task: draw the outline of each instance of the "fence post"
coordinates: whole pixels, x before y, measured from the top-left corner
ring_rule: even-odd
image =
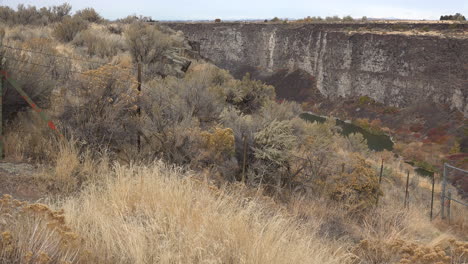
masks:
[[[4,157],[4,152],[3,133],[3,76],[0,76],[0,159],[1,161]]]
[[[384,161],[382,158],[381,166],[380,170],[379,183],[380,184],[382,180],[383,171],[383,167]]]
[[[447,215],[449,223],[450,225],[451,217],[451,196],[452,196],[450,191],[448,191],[448,198],[447,211]]]
[[[446,181],[446,165],[444,162],[443,176],[442,183],[441,200],[441,218],[444,219],[445,219],[445,199]]]
[[[141,63],[138,63],[137,76],[137,80],[138,84],[137,89],[139,93],[139,95],[140,97],[142,78],[142,74]],[[137,149],[139,153],[141,150],[141,140],[140,135],[137,131]],[[137,108],[137,114],[139,118],[141,115],[141,109],[139,104]]]
[[[432,182],[432,188],[431,203],[430,220],[431,222],[433,219],[433,210],[434,198],[434,194],[435,178],[435,173],[433,173]]]
[[[245,135],[243,137],[243,162],[242,177],[242,181],[244,184],[246,179],[245,175],[246,169],[247,151],[247,143]]]
[[[409,210],[409,189],[408,191],[409,185],[409,171],[407,171],[407,175],[406,188],[405,193],[404,208],[408,208]]]

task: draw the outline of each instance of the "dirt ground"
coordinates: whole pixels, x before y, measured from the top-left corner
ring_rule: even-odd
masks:
[[[28,201],[31,202],[37,202],[47,197],[47,184],[38,179],[37,176],[39,169],[29,164],[23,163],[4,162],[0,162],[0,195],[7,194],[12,195],[15,199]]]

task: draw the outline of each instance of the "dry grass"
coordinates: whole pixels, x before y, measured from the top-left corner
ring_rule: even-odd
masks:
[[[419,181],[421,191],[412,190],[410,209],[404,210],[402,204],[404,194],[401,187],[403,183],[396,160],[387,161],[396,172],[385,172],[384,195],[379,202],[379,207],[357,216],[353,214],[343,206],[325,199],[312,200],[302,197],[290,200],[285,204],[268,201],[255,190],[235,185],[220,189],[195,179],[202,176],[159,162],[146,166],[121,166],[116,162],[111,170],[107,155],[94,160],[88,152],[79,152],[74,141],[58,143],[58,153],[55,165],[48,175],[60,186],[62,192],[76,188],[77,180],[89,183],[85,189],[61,202],[49,202],[49,207],[63,209],[67,231],[71,236],[64,237],[55,229],[49,229],[47,216],[49,208],[25,218],[15,214],[0,229],[12,238],[4,239],[3,257],[15,247],[15,259],[32,257],[45,263],[66,259],[73,263],[318,263],[409,263],[463,263],[466,259],[465,244],[461,243],[466,237],[466,227],[460,228],[458,223],[450,225],[438,220],[430,223],[428,216],[428,194],[424,180]],[[38,235],[22,231],[21,225],[39,227]],[[462,218],[466,226],[466,212],[460,207],[452,210]],[[62,241],[73,238],[73,247],[57,247]],[[25,241],[35,241],[32,249]],[[417,176],[412,176],[411,182],[417,183]],[[378,163],[378,157],[367,161]],[[16,225],[8,225],[9,221],[15,221]]]
[[[184,173],[178,168],[172,168],[160,162],[148,167],[115,167],[115,175],[101,175],[107,179],[104,187],[91,187],[82,192],[78,198],[71,198],[62,205],[68,221],[86,242],[84,247],[91,252],[90,261],[97,263],[287,263],[346,263],[346,254],[341,250],[332,248],[315,236],[313,232],[303,229],[292,218],[277,212],[266,210],[256,198],[246,199],[238,192],[215,192],[211,189],[193,182],[189,173]]]

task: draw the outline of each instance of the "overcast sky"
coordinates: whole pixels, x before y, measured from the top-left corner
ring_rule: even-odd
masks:
[[[93,7],[104,17],[110,19],[121,18],[131,14],[150,16],[156,20],[184,20],[221,18],[222,19],[236,19],[271,18],[276,16],[282,18],[302,18],[308,16],[331,16],[336,15],[341,16],[350,15],[356,18],[364,16],[378,18],[427,19],[437,19],[443,14],[453,14],[458,12],[468,16],[468,0],[349,0],[225,0],[92,0],[68,0],[74,11],[87,7]],[[64,0],[0,0],[0,4],[15,7],[19,4],[34,5],[38,7],[62,4]]]

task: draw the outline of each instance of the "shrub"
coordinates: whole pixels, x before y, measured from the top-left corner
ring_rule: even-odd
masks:
[[[81,10],[79,10],[77,11],[74,16],[92,23],[98,23],[102,21],[103,19],[95,9],[91,8],[85,8]]]
[[[359,97],[359,105],[364,105],[373,104],[375,101],[373,99],[368,96],[363,96]]]
[[[67,63],[58,64],[57,58],[48,56],[33,56],[29,53],[16,50],[9,50],[0,55],[5,57],[1,66],[11,77],[29,96],[38,106],[42,108],[47,107],[50,101],[50,97],[53,89],[56,83],[55,80],[61,77],[66,77],[66,72],[69,66]],[[6,86],[4,98],[5,115],[7,120],[12,118],[16,113],[30,108],[26,101],[21,97],[10,83],[6,81],[5,86]],[[35,38],[24,42],[22,48],[51,54],[55,54],[56,50],[52,46],[50,40],[41,38]],[[51,67],[42,67],[37,65],[48,65]],[[42,79],[38,79],[38,75],[46,78]],[[28,72],[34,72],[36,75],[32,75]]]
[[[273,23],[281,22],[281,19],[277,18],[279,17],[274,17],[274,18],[269,21],[271,22],[275,22]]]
[[[331,178],[331,183],[328,187],[327,193],[331,199],[342,203],[352,212],[359,212],[374,206],[376,204],[378,197],[382,195],[376,174],[376,173],[368,163],[361,156],[356,155],[352,164],[352,167],[347,169],[348,170]]]
[[[123,27],[119,24],[111,24],[107,26],[108,31],[113,34],[121,35],[123,32]]]
[[[17,8],[16,15],[16,23],[25,25],[37,23],[42,24],[40,21],[42,18],[36,8],[37,7],[31,6],[26,7],[22,4],[19,4]]]
[[[241,81],[236,80],[228,84],[223,87],[223,94],[227,103],[233,105],[237,108],[244,113],[249,114],[255,112],[268,103],[275,99],[275,91],[273,86],[267,85],[259,81],[251,79],[249,74],[246,74]]]
[[[269,102],[271,103],[266,104],[259,110],[259,114],[265,121],[270,122],[276,120],[280,121],[289,120],[293,119],[298,116],[302,113],[302,109],[300,105],[295,102],[291,102],[287,101],[280,103],[273,101]]]
[[[317,122],[311,123],[296,118],[293,122],[293,127],[300,143],[294,151],[294,161],[292,165],[292,171],[298,175],[293,179],[296,183],[307,184],[317,193],[321,193],[323,188],[323,183],[327,182],[327,178],[335,173],[338,162],[337,155],[338,150],[335,143],[337,139],[333,131],[336,124],[331,121],[322,124]]]
[[[69,18],[67,17],[60,23],[56,25],[53,31],[54,36],[61,41],[65,42],[69,42],[73,40],[76,35],[81,31],[85,30],[88,26],[87,22],[78,17]]]
[[[18,24],[25,25],[47,25],[45,24],[61,21],[64,17],[68,16],[71,10],[71,6],[67,3],[49,8],[44,7],[38,10],[35,6],[27,6],[27,7],[22,4],[18,5],[17,11],[14,10],[8,7],[0,7],[0,19],[5,23],[12,25]]]
[[[141,62],[147,64],[154,63],[161,60],[165,52],[171,47],[175,44],[170,35],[163,33],[159,30],[155,26],[142,23],[132,23],[126,31],[125,34],[128,46],[133,57],[136,62]]]
[[[292,153],[291,152],[297,143],[296,138],[293,134],[292,127],[290,121],[274,121],[265,125],[262,129],[254,134],[254,144],[252,148],[254,160],[249,171],[248,181],[252,184],[272,184],[281,187],[290,180],[287,170],[289,168],[292,157]]]
[[[64,110],[60,118],[67,128],[72,129],[73,134],[79,140],[84,142],[84,147],[89,147],[96,150],[107,149],[116,152],[122,151],[129,144],[135,144],[136,136],[137,135],[135,113],[136,113],[138,96],[134,78],[129,80],[130,82],[117,81],[123,76],[130,76],[128,71],[111,65],[106,65],[97,69],[85,72],[86,76],[74,81],[74,93],[76,96],[73,101],[66,105]]]
[[[72,7],[70,4],[66,3],[63,4],[58,6],[53,6],[53,7],[48,9],[48,10],[51,15],[51,22],[63,21],[62,20],[62,19],[69,16],[71,11]]]
[[[83,244],[80,238],[71,229],[65,222],[64,211],[55,211],[42,204],[32,204],[25,202],[12,199],[10,195],[3,195],[0,201],[0,215],[2,222],[0,225],[0,255],[3,263],[71,263],[80,259],[80,251]]]
[[[200,134],[202,138],[202,146],[207,152],[205,159],[208,158],[214,162],[221,162],[233,156],[235,152],[235,139],[234,134],[232,129],[228,128],[223,128],[219,126],[214,127],[211,132],[204,131]]]
[[[9,24],[11,25],[15,23],[15,11],[11,8],[7,6],[0,6],[0,20],[4,23]]]
[[[211,107],[217,107],[211,96],[207,91],[207,86],[203,85],[202,80],[188,79],[177,79],[172,77],[168,77],[163,80],[153,80],[146,85],[151,88],[145,91],[145,96],[141,98],[143,117],[145,121],[142,127],[142,131],[145,135],[144,137],[151,149],[149,154],[153,158],[155,156],[174,163],[181,164],[188,164],[197,159],[200,149],[200,127],[201,119],[209,123],[211,114],[215,115],[217,111],[210,111]]]
[[[347,145],[348,150],[352,152],[363,153],[361,154],[366,153],[369,151],[367,143],[367,141],[361,133],[355,133],[348,135],[346,139]]]
[[[449,20],[462,21],[466,21],[465,15],[464,17],[462,14],[458,13],[454,14],[456,15],[442,15],[440,18],[440,20]]]
[[[289,121],[273,121],[265,126],[265,127],[254,135],[255,144],[254,151],[255,158],[266,161],[270,161],[274,164],[281,166],[285,165],[288,161],[290,157],[290,152],[296,144],[296,139],[292,133],[292,129],[291,125]]]
[[[8,126],[6,126],[4,138],[5,146],[5,156],[19,160],[26,160],[46,164],[55,159],[58,147],[58,141],[57,136],[47,125],[36,112],[29,111],[27,112],[20,112],[15,117],[14,122],[10,122]]]
[[[341,20],[342,19],[338,16],[335,16],[331,17],[327,17],[324,19],[328,22],[340,22]]]
[[[344,16],[342,19],[343,22],[353,22],[354,21],[353,17],[352,17],[348,15],[349,16]]]
[[[73,44],[86,47],[87,54],[91,56],[97,55],[104,58],[107,57],[111,57],[116,55],[126,48],[124,39],[120,36],[110,33],[101,29],[90,29],[92,28],[79,32],[73,40]]]

